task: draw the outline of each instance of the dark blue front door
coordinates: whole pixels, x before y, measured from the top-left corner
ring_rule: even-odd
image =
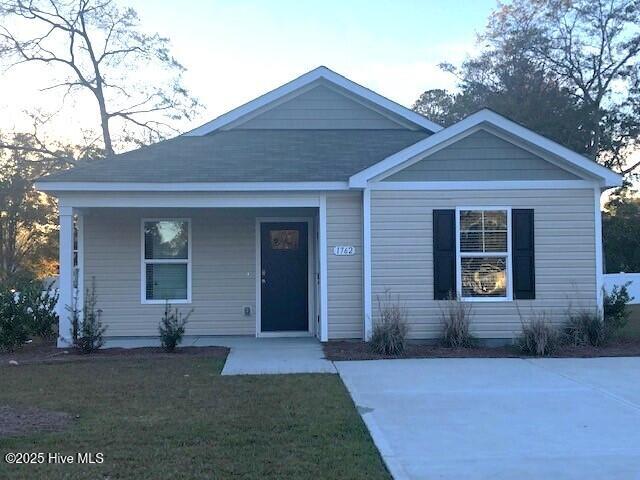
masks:
[[[306,222],[270,222],[261,224],[261,331],[266,332],[289,331],[308,331],[308,227]]]

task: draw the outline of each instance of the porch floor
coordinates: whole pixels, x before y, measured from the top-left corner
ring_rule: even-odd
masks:
[[[317,339],[308,337],[276,338],[230,337],[221,337],[217,344],[231,348],[221,375],[269,374],[318,373],[336,373],[336,369],[331,361],[325,359],[321,345]]]

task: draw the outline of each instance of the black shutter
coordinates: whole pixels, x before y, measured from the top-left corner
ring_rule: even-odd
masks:
[[[534,213],[533,209],[512,209],[512,259],[513,281],[513,295],[515,299],[535,299],[535,274],[534,235]]]
[[[456,294],[456,253],[455,210],[433,210],[433,274],[434,296],[434,300],[442,300],[447,299],[451,296],[455,298]]]

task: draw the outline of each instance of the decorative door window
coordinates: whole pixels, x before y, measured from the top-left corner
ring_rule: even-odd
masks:
[[[298,249],[299,245],[299,230],[270,230],[270,241],[271,249],[276,250],[294,250]]]

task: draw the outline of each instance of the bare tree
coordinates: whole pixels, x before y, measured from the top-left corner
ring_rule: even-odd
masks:
[[[177,132],[175,123],[190,118],[199,105],[182,84],[182,75],[185,69],[170,53],[168,39],[155,34],[141,32],[138,14],[131,8],[120,8],[111,0],[0,0],[0,16],[4,21],[0,28],[0,55],[9,68],[28,63],[42,64],[51,67],[55,78],[44,90],[63,90],[65,98],[76,93],[89,92],[97,103],[102,138],[106,156],[114,154],[114,129],[112,124],[116,121],[124,140],[145,143],[156,141]]]
[[[38,111],[25,114],[31,119],[31,130],[0,132],[0,159],[14,153],[18,153],[27,159],[27,165],[33,162],[37,162],[43,175],[52,171],[67,168],[76,164],[76,160],[86,160],[90,154],[93,158],[101,158],[104,154],[96,144],[98,139],[85,137],[82,143],[73,147],[56,142],[43,136],[42,132],[55,115],[48,115]]]
[[[47,259],[54,259],[52,246],[55,242],[55,230],[56,211],[54,199],[33,190],[33,177],[48,171],[53,162],[35,160],[40,154],[28,154],[17,149],[12,151],[0,150],[0,283],[9,282],[21,277],[28,278],[47,269],[38,262]],[[23,143],[27,147],[30,143],[29,138],[15,138],[16,143]]]
[[[54,274],[57,263],[57,203],[55,199],[35,190],[34,181],[41,176],[65,169],[77,163],[102,158],[104,154],[103,149],[97,145],[93,136],[86,138],[82,143],[74,145],[60,143],[41,134],[52,117],[35,113],[30,115],[32,122],[31,130],[6,132],[0,132],[0,283],[14,283],[37,276]]]
[[[56,239],[56,204],[54,199],[36,191],[33,187],[33,182],[37,177],[66,167],[73,156],[72,148],[42,144],[36,135],[29,133],[13,133],[1,136],[2,142],[10,145],[14,148],[0,148],[0,283],[15,281],[21,278],[28,278],[44,272],[53,273],[45,264],[54,264]]]
[[[640,161],[627,164],[629,150],[637,145],[640,129],[638,120],[640,112],[640,2],[636,0],[516,0],[502,5],[493,13],[484,39],[503,51],[521,50],[542,70],[553,73],[579,101],[590,137],[586,153],[624,174],[631,173],[640,165]]]

